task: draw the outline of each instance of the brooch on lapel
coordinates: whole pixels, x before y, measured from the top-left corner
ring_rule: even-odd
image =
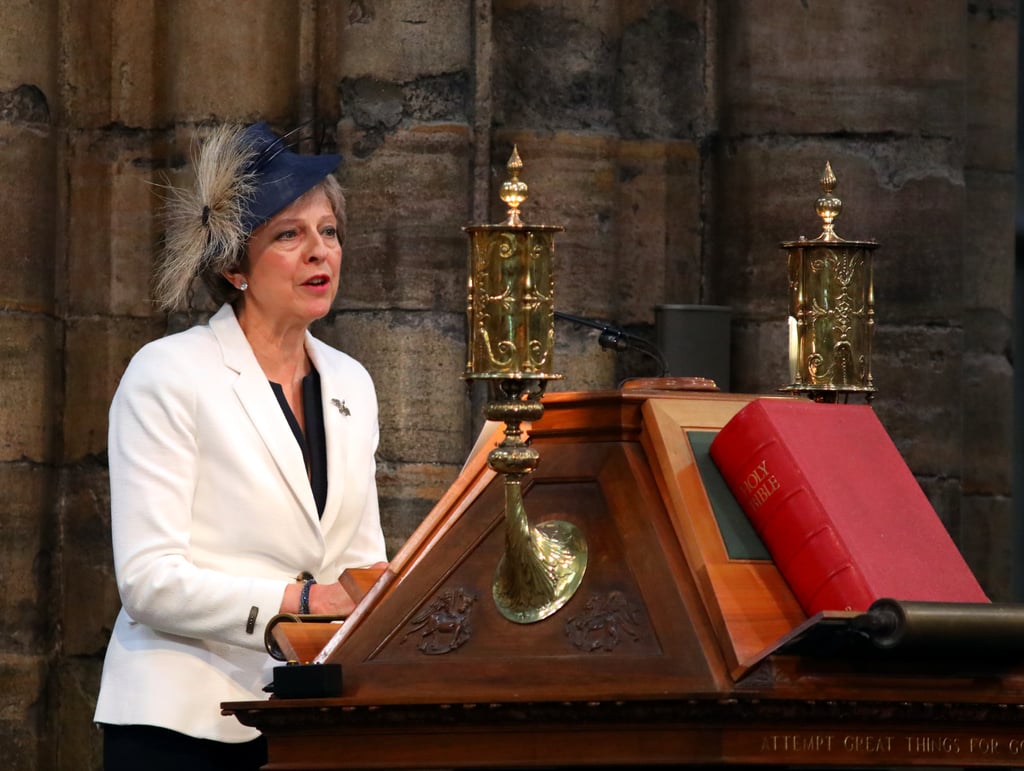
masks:
[[[342,416],[350,416],[350,411],[345,404],[344,400],[340,400],[336,398],[331,398],[331,404],[337,408],[339,412]]]

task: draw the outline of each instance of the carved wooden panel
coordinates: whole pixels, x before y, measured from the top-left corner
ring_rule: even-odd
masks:
[[[330,660],[343,664],[347,699],[375,700],[443,698],[461,702],[513,699],[652,697],[671,690],[714,689],[721,661],[707,662],[704,650],[708,622],[695,592],[687,589],[685,561],[638,442],[538,443],[542,461],[523,489],[527,513],[533,523],[555,518],[573,522],[585,533],[591,557],[581,587],[565,607],[551,617],[531,624],[516,624],[501,616],[492,599],[493,576],[504,546],[502,480],[495,478],[455,521],[447,522],[445,536],[402,575],[365,621],[349,635]]]

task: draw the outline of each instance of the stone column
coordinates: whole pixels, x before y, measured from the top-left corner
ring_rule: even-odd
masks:
[[[524,3],[508,0],[494,3],[494,178],[499,181],[511,145],[517,143],[526,166],[524,177],[531,186],[531,198],[524,207],[525,219],[565,225],[556,250],[556,307],[566,312],[600,319],[653,340],[654,306],[668,302],[706,302],[701,274],[702,142],[710,122],[706,114],[706,3],[681,0],[666,3],[564,2]],[[598,347],[595,333],[560,324],[556,331],[558,368],[565,362],[566,379],[557,389],[614,388],[622,377],[661,373],[652,363],[627,353],[615,355]]]
[[[966,15],[966,66],[965,219],[964,277],[963,440],[963,491],[959,541],[984,585],[993,589],[996,598],[1019,601],[1024,597],[1024,511],[1021,500],[1012,505],[1011,461],[1021,464],[1021,458],[1013,459],[1014,431],[1012,328],[1023,323],[1014,317],[1011,288],[1014,282],[1015,203],[1020,194],[1016,184],[1017,102],[1020,69],[1017,63],[1018,3],[1006,0],[967,4]],[[1016,569],[1017,583],[1011,580]]]
[[[55,761],[55,745],[44,740],[55,728],[55,715],[38,707],[48,702],[48,685],[57,644],[55,607],[59,556],[58,526],[54,498],[59,441],[62,329],[55,316],[54,269],[61,236],[59,188],[56,161],[58,144],[57,33],[57,3],[6,3],[0,11],[0,181],[0,209],[4,214],[0,232],[0,350],[0,491],[0,573],[0,617],[4,618],[4,631],[0,636],[0,672],[6,685],[0,698],[0,735],[4,736],[5,755],[15,768],[48,767]]]
[[[467,1],[442,3],[404,2],[351,5],[349,16],[339,25],[340,112],[339,147],[345,159],[340,175],[349,198],[349,233],[345,248],[339,312],[319,328],[328,339],[363,362],[375,379],[380,405],[379,491],[389,549],[393,552],[404,542],[454,478],[470,444],[469,401],[461,378],[466,362],[465,326],[467,243],[462,227],[471,223],[472,199],[474,3]]]

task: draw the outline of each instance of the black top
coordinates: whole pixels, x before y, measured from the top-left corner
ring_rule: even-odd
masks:
[[[318,513],[321,518],[326,505],[327,487],[327,470],[326,445],[320,376],[317,369],[313,368],[302,380],[302,393],[306,433],[304,437],[302,430],[285,397],[282,386],[277,383],[269,382],[298,443],[302,451]]]

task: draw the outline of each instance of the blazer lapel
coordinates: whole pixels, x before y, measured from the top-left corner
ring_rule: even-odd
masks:
[[[210,326],[221,344],[225,365],[239,374],[234,389],[243,409],[256,428],[274,461],[306,515],[315,523],[320,522],[301,451],[265,375],[259,365],[237,321],[232,308],[225,304],[210,321]]]

